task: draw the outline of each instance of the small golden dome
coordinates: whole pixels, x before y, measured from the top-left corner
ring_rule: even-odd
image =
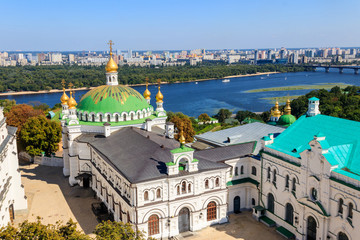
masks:
[[[149,99],[150,99],[151,94],[149,90],[148,89],[148,79],[146,79],[146,89],[143,94],[144,98],[148,100]]]
[[[70,109],[76,109],[77,104],[76,100],[72,97],[72,91],[70,91],[70,97],[68,101],[69,110]]]
[[[149,99],[150,99],[151,94],[149,90],[148,91],[147,87],[143,94],[144,98],[148,100]]]
[[[106,72],[117,72],[118,68],[118,66],[115,61],[114,61],[112,57],[112,53],[110,53],[110,58],[105,68],[106,70]]]
[[[69,98],[66,93],[65,90],[65,88],[63,88],[63,95],[61,96],[61,100],[60,98],[62,104],[67,104],[67,103],[69,99]]]
[[[160,90],[160,85],[158,88],[158,92],[156,96],[157,103],[158,102],[163,102],[163,96]]]
[[[278,101],[276,101],[275,106],[275,108],[272,112],[272,116],[275,117],[279,118],[281,116],[281,112],[279,110],[279,105]]]
[[[287,115],[291,115],[291,113],[290,100],[288,99],[284,110],[284,114]]]

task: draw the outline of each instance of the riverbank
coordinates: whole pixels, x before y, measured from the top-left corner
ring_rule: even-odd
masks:
[[[0,96],[24,95],[41,94],[58,93],[63,91],[64,90],[54,89],[52,90],[31,91],[10,92],[8,92],[0,93]],[[276,74],[280,72],[262,72],[260,73],[250,74],[240,75],[236,75],[228,76],[224,77],[224,79],[242,77],[260,76],[261,75]],[[203,81],[218,80],[218,78],[210,78],[206,79],[201,79],[186,81],[177,81],[172,83],[168,82],[161,82],[161,84],[185,83],[188,82],[196,82]],[[94,88],[96,87],[84,87],[80,88],[75,88],[71,90],[75,90],[73,91],[89,90]],[[145,82],[140,84],[125,85],[130,87],[135,86],[145,86]],[[158,83],[149,83],[149,85],[155,85]],[[66,89],[66,91],[69,91],[70,89]]]

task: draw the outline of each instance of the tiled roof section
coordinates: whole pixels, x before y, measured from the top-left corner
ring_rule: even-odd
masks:
[[[155,133],[149,132],[136,128],[126,127],[114,132],[107,138],[101,135],[89,134],[83,134],[76,139],[76,141],[89,143],[99,154],[132,183],[136,183],[156,179],[169,177],[166,173],[166,163],[171,161],[171,150],[180,146],[178,142],[173,139],[166,138]],[[203,171],[228,167],[226,164],[214,163],[204,160],[205,161],[199,161],[199,171]]]
[[[257,122],[254,122],[240,126],[214,132],[210,132],[194,136],[201,141],[207,142],[219,146],[225,146],[253,141],[257,141],[258,143],[253,153],[254,155],[258,154],[261,148],[260,141],[262,137],[266,136],[271,133],[274,133],[274,138],[286,129],[285,128]]]
[[[326,140],[327,141],[320,145],[328,149],[328,153],[323,154],[331,165],[339,165],[339,168],[345,167],[356,174],[360,174],[360,148],[359,143],[360,137],[360,122],[353,121],[319,114],[311,117],[303,116],[298,119],[298,120],[275,139],[273,144],[267,146],[269,147],[295,157],[299,157],[301,152],[307,149],[310,149],[309,142],[314,139],[314,136],[321,132],[321,136],[325,136],[325,140],[319,140],[320,143]],[[294,149],[298,149],[298,151],[291,151]]]
[[[194,157],[200,159],[205,159],[214,162],[220,162],[231,159],[247,156],[251,154],[252,153],[255,146],[255,142],[248,142],[250,143],[246,143],[216,148],[197,151],[194,153]]]

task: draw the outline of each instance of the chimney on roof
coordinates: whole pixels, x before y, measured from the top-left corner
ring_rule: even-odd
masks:
[[[174,137],[174,124],[171,122],[166,122],[165,128],[166,132],[165,131],[165,136],[171,139],[175,138]]]
[[[104,135],[105,137],[109,137],[111,134],[110,128],[111,124],[107,122],[103,124],[104,128]]]

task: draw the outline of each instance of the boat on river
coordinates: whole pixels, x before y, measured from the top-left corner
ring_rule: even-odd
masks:
[[[221,81],[224,83],[230,82],[230,80],[229,79],[225,79]]]

